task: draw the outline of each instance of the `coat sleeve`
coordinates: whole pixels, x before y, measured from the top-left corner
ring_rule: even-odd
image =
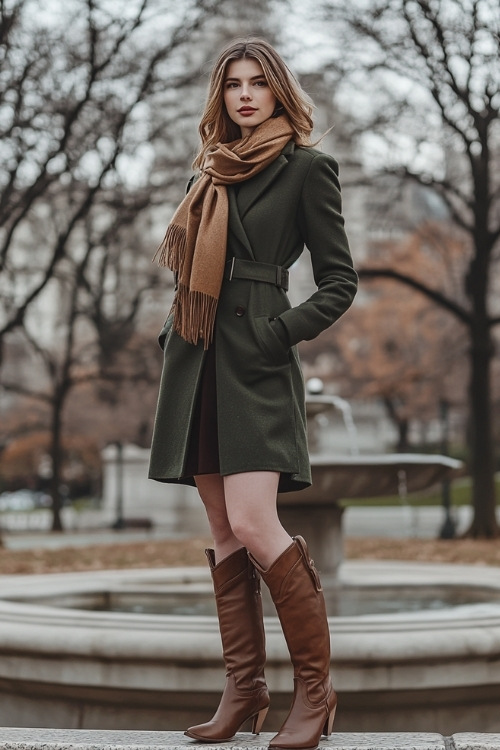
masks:
[[[278,318],[286,330],[291,345],[314,338],[321,332],[333,324],[350,306],[357,290],[357,275],[354,270],[341,212],[341,198],[337,162],[329,155],[318,152],[312,159],[303,185],[299,207],[298,219],[301,233],[311,256],[314,279],[318,289],[311,297],[299,305],[282,313]]]

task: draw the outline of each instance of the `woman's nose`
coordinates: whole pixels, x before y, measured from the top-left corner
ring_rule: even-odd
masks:
[[[250,90],[247,86],[243,85],[241,90],[240,99],[245,100],[251,99],[251,95]]]

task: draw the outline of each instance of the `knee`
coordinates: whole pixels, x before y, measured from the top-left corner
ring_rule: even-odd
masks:
[[[222,538],[225,536],[229,536],[232,532],[228,517],[224,506],[219,504],[212,504],[209,502],[204,502],[205,509],[210,527],[213,534],[216,539]]]
[[[234,535],[228,520],[227,517],[221,516],[208,515],[209,525],[215,541],[221,543],[227,540]]]
[[[259,538],[260,531],[258,524],[249,514],[243,513],[237,513],[235,514],[230,514],[229,521],[232,532],[242,545],[251,549],[255,544],[255,540]]]
[[[232,532],[231,528],[224,505],[216,502],[210,502],[210,498],[205,497],[202,497],[202,499],[205,509],[211,533],[214,539],[215,543],[222,543],[232,536]]]

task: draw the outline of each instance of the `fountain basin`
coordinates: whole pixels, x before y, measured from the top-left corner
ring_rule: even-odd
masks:
[[[0,581],[0,725],[96,728],[179,729],[206,718],[216,706],[223,680],[220,639],[216,617],[96,612],[66,608],[68,604],[96,592],[150,591],[187,586],[204,593],[211,586],[207,570],[200,568],[160,570],[122,571],[3,577]],[[466,605],[435,611],[330,618],[333,657],[332,672],[340,698],[336,731],[435,731],[444,734],[460,731],[498,731],[500,727],[500,602]],[[403,586],[410,596],[412,587],[465,585],[486,587],[500,593],[500,571],[486,567],[355,561],[342,565],[341,583],[364,587]],[[277,618],[266,617],[268,661],[267,674],[272,696],[272,708],[266,725],[271,731],[285,716],[291,693],[291,670],[286,647]],[[46,599],[65,607],[49,606],[30,601]]]
[[[343,559],[342,508],[338,502],[344,498],[352,499],[400,494],[402,502],[406,502],[406,493],[426,489],[443,480],[451,480],[460,474],[463,468],[462,462],[443,455],[411,454],[395,454],[373,455],[311,455],[312,485],[304,490],[280,494],[278,498],[279,515],[284,526],[291,535],[301,534],[307,539],[310,552],[328,584],[333,585],[337,580],[339,568]]]
[[[461,461],[443,455],[394,453],[393,454],[359,455],[312,455],[311,462],[313,485],[305,490],[280,495],[281,505],[292,505],[312,502],[316,504],[330,504],[344,498],[352,499],[390,495],[397,495],[403,487],[406,492],[415,492],[429,488],[446,479],[452,479],[459,475],[464,466]]]

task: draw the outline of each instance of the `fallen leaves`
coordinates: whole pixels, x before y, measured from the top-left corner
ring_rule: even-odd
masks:
[[[204,566],[206,562],[204,549],[213,543],[208,538],[192,538],[184,540],[154,540],[128,543],[96,544],[85,546],[67,546],[56,549],[37,548],[18,550],[0,549],[0,574],[35,574],[92,570],[194,566]],[[434,562],[489,565],[500,566],[500,541],[463,539],[451,540],[364,538],[347,538],[344,542],[345,559],[410,560]]]

